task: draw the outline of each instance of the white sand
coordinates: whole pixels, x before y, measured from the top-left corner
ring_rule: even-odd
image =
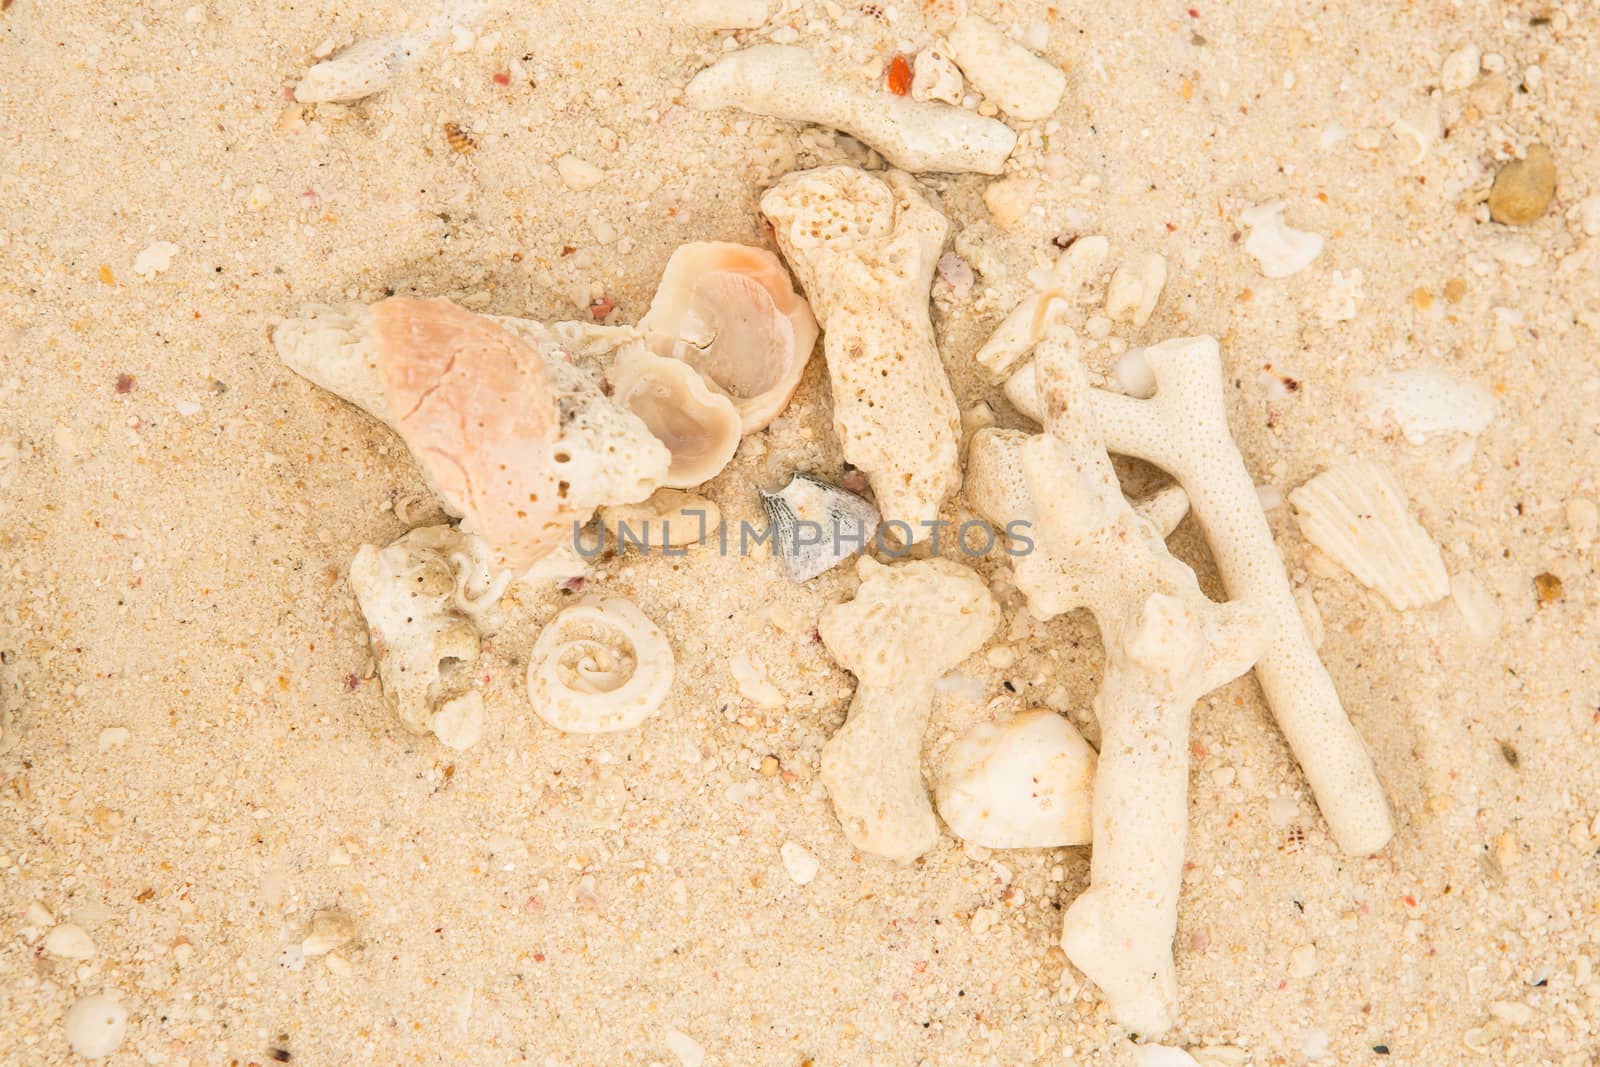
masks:
[[[675,643],[680,682],[668,710],[636,731],[602,738],[557,735],[525,706],[522,657],[560,597],[525,596],[480,663],[489,721],[483,741],[463,754],[403,734],[383,709],[345,569],[357,546],[403,532],[390,504],[422,488],[406,452],[387,431],[279,366],[265,339],[269,319],[313,300],[437,293],[498,313],[571,318],[602,294],[636,320],[672,247],[691,239],[762,241],[754,199],[779,174],[846,154],[828,134],[674,104],[722,40],[663,17],[660,0],[509,4],[477,22],[471,51],[440,40],[384,94],[348,108],[285,101],[317,50],[426,21],[424,5],[14,2],[0,16],[0,651],[0,1063],[72,1063],[62,1019],[77,998],[111,990],[130,1013],[117,1064],[297,1063],[672,1064],[701,1044],[708,1067],[1131,1063],[1097,993],[1050,947],[1088,869],[1085,849],[976,855],[950,838],[908,870],[852,854],[815,779],[819,746],[842,719],[852,684],[808,633],[819,608],[848,594],[849,567],[794,589],[767,558],[611,561],[599,587],[635,598]],[[1184,1019],[1168,1044],[1238,1047],[1256,1064],[1468,1063],[1591,1065],[1600,1040],[1600,704],[1593,532],[1575,498],[1600,499],[1600,238],[1583,230],[1578,203],[1600,193],[1600,41],[1592,4],[1275,7],[971,2],[1004,25],[1040,23],[1070,85],[1048,140],[1017,157],[1040,182],[1032,212],[1002,238],[981,199],[988,178],[930,178],[979,277],[974,297],[935,300],[943,354],[963,406],[984,397],[1019,425],[970,356],[1062,234],[1106,233],[1114,262],[1161,251],[1172,277],[1149,325],[1112,333],[1127,344],[1215,332],[1233,369],[1232,424],[1258,480],[1286,491],[1338,456],[1376,457],[1394,469],[1453,572],[1476,575],[1503,615],[1497,635],[1477,643],[1453,601],[1402,615],[1308,552],[1286,507],[1271,514],[1293,577],[1321,606],[1325,658],[1393,796],[1400,833],[1378,858],[1350,861],[1333,847],[1248,677],[1197,708],[1190,848],[1177,946]],[[1040,704],[1061,686],[1083,726],[1101,655],[1082,615],[1001,636],[1017,655],[968,661],[989,707],[952,697],[935,708],[928,758],[979,716]],[[1426,363],[1491,388],[1503,407],[1472,454],[1362,429],[1344,391],[1358,377]],[[742,40],[785,39],[844,56],[840,77],[932,40],[925,20],[956,4],[804,2]],[[705,490],[733,522],[760,517],[752,486],[778,487],[795,468],[838,474],[820,358],[790,409]],[[1545,217],[1517,231],[1487,222],[1482,203],[1497,165],[1539,139],[1553,148],[1561,185]],[[1276,198],[1327,246],[1303,273],[1268,281],[1239,244],[1243,210]],[[1500,71],[1438,101],[1446,136],[1422,159],[1392,124],[1426,107],[1444,55],[1470,42]],[[752,648],[789,701],[778,711],[741,703],[727,657]],[[355,919],[356,941],[296,964],[312,913],[336,907]],[[43,954],[50,925],[67,920],[93,938],[90,960]],[[1337,273],[1363,276],[1354,320],[1325,321]],[[562,185],[554,160],[570,152],[605,171],[583,192]],[[779,855],[790,840],[821,861],[815,881],[796,886]],[[1217,588],[1198,535],[1187,525],[1172,543]],[[759,622],[774,601],[806,621],[792,635]],[[470,129],[476,151],[452,151],[443,124]],[[1540,607],[1534,577],[1559,576],[1560,598]],[[1108,338],[1086,348],[1094,368],[1114,361]]]

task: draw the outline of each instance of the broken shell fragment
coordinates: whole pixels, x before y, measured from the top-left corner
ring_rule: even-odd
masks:
[[[380,92],[389,85],[398,69],[406,63],[416,49],[415,41],[406,36],[388,36],[357,41],[330,58],[312,66],[293,91],[298,103],[349,103]]]
[[[1241,220],[1251,231],[1244,245],[1246,251],[1258,260],[1262,274],[1269,278],[1282,278],[1295,274],[1309,265],[1321,251],[1324,243],[1323,237],[1315,233],[1293,229],[1285,223],[1282,217],[1288,203],[1280,200],[1249,208],[1242,213]]]
[[[739,414],[744,435],[765,428],[791,399],[814,347],[819,330],[807,302],[796,293],[778,257],[766,250],[726,242],[695,242],[680,246],[670,257],[651,305],[640,325],[650,348],[659,355],[680,359],[698,371],[716,391],[732,400]]]
[[[738,410],[729,398],[712,391],[703,377],[689,363],[658,355],[640,346],[629,346],[621,351],[610,375],[616,401],[639,418],[669,452],[672,460],[661,484],[678,489],[696,486],[716,476],[731,459],[741,439],[741,423]]]
[[[1353,461],[1328,469],[1288,494],[1305,538],[1354,575],[1363,584],[1381,594],[1398,611],[1432,604],[1450,594],[1450,581],[1438,547],[1409,511],[1406,496],[1387,468],[1372,462]]]
[[[1483,432],[1496,415],[1499,406],[1490,392],[1476,382],[1460,382],[1441,368],[1423,367],[1382,374],[1372,379],[1358,379],[1351,387],[1351,396],[1359,408],[1362,421],[1375,428],[1385,428],[1391,419],[1412,445],[1422,445],[1435,436],[1459,433],[1474,437]]]
[[[990,848],[1049,848],[1089,844],[1092,826],[1092,787],[1098,756],[1068,719],[1048,709],[1027,710],[1000,724],[985,722],[975,725],[957,740],[938,779],[935,793],[939,814],[957,837]]]
[[[541,631],[529,659],[526,693],[536,713],[549,724],[567,733],[600,733],[631,729],[656,713],[666,698],[676,667],[671,647],[661,630],[631,601],[618,597],[587,598],[557,614]]]
[[[864,498],[807,474],[799,473],[782,489],[773,493],[761,492],[761,499],[773,532],[773,541],[787,576],[792,582],[801,583],[822,574],[868,545],[878,529],[879,515],[877,508]]]

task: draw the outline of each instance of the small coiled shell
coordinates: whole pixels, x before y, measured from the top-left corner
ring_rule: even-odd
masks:
[[[661,630],[631,601],[615,597],[589,597],[557,614],[542,630],[530,655],[526,690],[534,711],[548,724],[566,733],[602,733],[631,729],[656,713],[667,695],[676,667],[671,647]]]
[[[670,257],[648,312],[639,324],[653,352],[682,360],[700,373],[712,388],[730,399],[738,410],[744,435],[764,428],[780,413],[794,393],[817,340],[818,327],[807,302],[797,294],[778,257],[766,250],[725,242],[693,242],[680,246]]]

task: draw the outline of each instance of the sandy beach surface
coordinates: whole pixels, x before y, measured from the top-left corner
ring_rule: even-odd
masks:
[[[81,997],[110,993],[129,1015],[111,1064],[466,1064],[865,1067],[1136,1063],[1134,1044],[1056,945],[1063,910],[1088,883],[1087,849],[988,851],[950,837],[905,868],[853,850],[818,779],[818,750],[843,719],[854,683],[812,635],[819,611],[855,588],[849,566],[796,587],[766,555],[607,558],[587,585],[636,600],[672,640],[678,672],[667,709],[635,730],[596,737],[559,734],[530,713],[522,685],[530,644],[568,594],[523,587],[478,663],[488,718],[482,741],[462,752],[400,730],[384,706],[346,571],[355,552],[438,515],[406,450],[386,428],[285,369],[267,339],[272,320],[310,303],[436,294],[493,314],[637,322],[673,247],[697,239],[769,245],[755,201],[783,173],[840,159],[879,165],[856,141],[810,126],[684,106],[685,82],[729,48],[774,40],[809,48],[842,79],[881,92],[886,64],[936,41],[962,0],[773,0],[759,29],[701,31],[671,2],[575,0],[437,7],[386,0],[359,5],[3,0],[0,45],[0,1063],[74,1064],[63,1019]],[[1068,72],[1055,116],[1025,124],[1001,193],[988,176],[922,175],[976,283],[935,282],[933,321],[960,406],[990,402],[1000,425],[1026,426],[971,354],[1070,237],[1105,234],[1115,263],[1149,251],[1166,256],[1171,278],[1148,324],[1088,323],[1084,362],[1104,374],[1124,349],[1199,332],[1221,339],[1231,422],[1301,601],[1320,618],[1321,652],[1392,798],[1397,836],[1371,859],[1341,854],[1249,675],[1203,699],[1194,714],[1190,837],[1176,946],[1182,1019],[1163,1041],[1215,1064],[1600,1064],[1600,715],[1595,518],[1600,482],[1600,10],[1592,3],[1097,4],[967,1]],[[1401,613],[1307,544],[1283,496],[1331,462],[1356,456],[1386,465],[1443,553],[1456,594]],[[1091,740],[1101,646],[1086,614],[1030,621],[999,557],[976,562],[1007,610],[999,631],[936,702],[924,756],[932,769],[970,723],[1046,704],[1065,711]],[[736,524],[796,470],[841,474],[820,355],[788,410],[701,490]],[[1360,381],[1420,366],[1489,390],[1497,413],[1479,436],[1444,432],[1420,444],[1363,412]],[[296,104],[291,91],[310,65],[356,39],[408,31],[431,37],[386,90],[352,105]],[[1534,144],[1548,145],[1559,175],[1554,201],[1527,226],[1491,222],[1486,202],[1495,173]],[[1289,225],[1326,239],[1308,268],[1274,280],[1245,249],[1244,211],[1280,199]],[[784,698],[774,709],[744,699],[729,664],[737,651],[753,656]],[[329,953],[302,952],[315,914],[347,916],[351,935]],[[1171,541],[1216,596],[1218,577],[1192,520]],[[798,885],[779,853],[790,842],[818,860],[815,879]]]

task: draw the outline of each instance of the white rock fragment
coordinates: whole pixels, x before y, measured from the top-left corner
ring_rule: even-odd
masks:
[[[921,102],[936,101],[960,106],[965,94],[964,81],[960,70],[954,61],[937,48],[929,47],[918,53],[913,63],[913,74],[910,92],[913,99]]]
[[[820,869],[820,863],[814,855],[802,846],[789,840],[780,846],[780,857],[787,874],[796,885],[806,885],[814,880]]]
[[[1485,643],[1495,638],[1501,627],[1502,615],[1497,599],[1478,577],[1468,572],[1462,572],[1450,577],[1450,594],[1469,634],[1478,642]]]
[[[179,246],[171,242],[164,241],[151,244],[136,255],[133,268],[136,274],[145,277],[152,277],[164,272],[169,268],[173,258],[179,250]]]
[[[1097,755],[1069,720],[1046,708],[1023,711],[1000,725],[983,721],[958,738],[936,780],[935,795],[939,814],[957,837],[993,849],[1063,847],[1089,844],[1092,825],[1092,791]]]
[[[987,20],[973,14],[958,20],[948,35],[953,59],[975,88],[1010,116],[1027,121],[1043,119],[1054,113],[1066,88],[1066,76],[1061,69],[1011,39]]]
[[[1447,92],[1459,91],[1470,87],[1477,79],[1480,73],[1481,53],[1477,46],[1468,44],[1450,53],[1443,61],[1440,74],[1441,87]]]
[[[998,175],[1016,142],[1016,134],[1002,123],[945,104],[919,101],[863,89],[851,81],[827,75],[810,54],[800,48],[783,45],[760,45],[730,54],[694,76],[684,92],[688,104],[700,110],[733,108],[768,117],[810,123],[841,130],[871,146],[893,165],[914,172],[974,172]]]
[[[703,1067],[706,1055],[703,1045],[676,1028],[669,1028],[664,1035],[664,1042],[669,1050],[679,1061],[681,1067]]]
[[[1422,445],[1435,436],[1458,433],[1475,437],[1487,427],[1498,411],[1498,404],[1486,388],[1474,382],[1461,383],[1440,368],[1414,368],[1356,380],[1351,387],[1351,396],[1364,423],[1381,430],[1392,420],[1412,445]]]
[[[1437,545],[1411,513],[1404,493],[1388,469],[1374,462],[1347,461],[1320,473],[1288,495],[1305,539],[1353,574],[1363,584],[1381,594],[1396,610],[1403,611],[1433,603],[1450,594],[1450,581]]]
[[[475,690],[445,702],[433,716],[430,724],[432,731],[445,746],[457,750],[466,750],[476,744],[482,737],[485,717],[482,694]]]
[[[451,28],[451,37],[450,52],[457,54],[463,54],[472,50],[477,40],[476,34],[471,28],[464,26],[456,26]]]
[[[1113,272],[1107,289],[1105,305],[1106,315],[1114,321],[1128,322],[1139,328],[1147,323],[1159,299],[1167,279],[1168,271],[1166,258],[1156,253],[1146,253],[1137,257],[1130,263],[1120,266]]]
[[[88,933],[79,926],[71,923],[64,923],[53,928],[46,937],[43,946],[46,952],[55,957],[65,959],[80,960],[92,958],[96,952],[96,948]]]
[[[747,651],[741,650],[730,658],[730,668],[741,696],[761,708],[770,709],[783,707],[786,702],[782,692],[770,681],[760,660]]]
[[[593,187],[605,179],[606,175],[602,169],[574,155],[564,154],[555,161],[559,177],[568,188],[577,191],[583,191]]]
[[[1332,272],[1324,287],[1318,303],[1318,315],[1325,327],[1357,318],[1359,304],[1363,296],[1364,273],[1357,267],[1348,274],[1336,269]]]
[[[1309,977],[1317,971],[1317,952],[1314,944],[1302,944],[1291,951],[1289,966],[1289,972],[1292,977],[1302,978]]]
[[[315,912],[310,919],[307,933],[299,946],[304,957],[322,956],[352,940],[355,935],[355,924],[353,918],[343,910],[330,909]]]
[[[177,400],[174,405],[175,409],[180,416],[187,417],[191,417],[200,413],[203,409],[201,404],[197,402],[186,400]]]
[[[126,743],[131,738],[131,733],[128,728],[119,726],[104,728],[98,736],[97,743],[98,750],[102,753],[107,752]]]
[[[542,630],[529,657],[526,694],[536,713],[549,724],[567,733],[604,733],[633,728],[658,712],[669,691],[675,668],[673,652],[663,632],[632,602],[622,598],[589,596],[558,614]]]
[[[397,72],[413,53],[415,46],[409,38],[402,36],[388,36],[357,41],[331,58],[312,66],[293,92],[298,103],[349,103],[377,93],[388,87]]]
[[[683,10],[683,18],[691,26],[706,31],[755,29],[763,25],[769,17],[771,8],[769,0],[690,0]]]
[[[76,1054],[87,1059],[98,1059],[110,1056],[120,1048],[126,1035],[128,1012],[113,995],[95,994],[79,998],[67,1012],[64,1019],[65,1035],[69,1045]]]
[[[1282,218],[1288,202],[1279,200],[1249,208],[1242,213],[1241,220],[1251,231],[1244,245],[1246,251],[1257,259],[1263,274],[1270,278],[1288,277],[1309,266],[1323,248],[1324,240],[1319,234],[1292,229]]]

